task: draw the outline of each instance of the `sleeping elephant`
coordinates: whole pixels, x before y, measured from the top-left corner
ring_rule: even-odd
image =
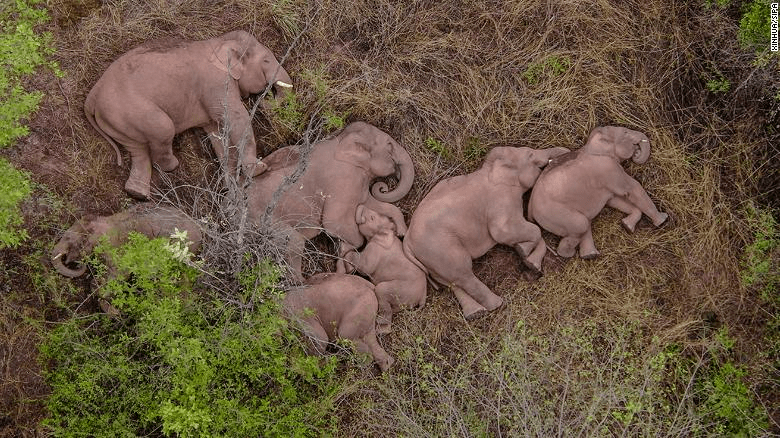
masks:
[[[190,251],[195,252],[199,249],[202,241],[201,230],[197,222],[180,210],[172,207],[165,207],[150,203],[137,204],[126,210],[110,216],[102,216],[92,219],[81,219],[66,231],[51,252],[53,265],[60,274],[73,278],[83,275],[86,270],[86,265],[73,269],[66,265],[76,263],[84,257],[90,254],[93,249],[100,241],[101,237],[106,236],[110,245],[117,246],[126,241],[129,233],[133,231],[140,233],[150,238],[170,236],[177,228],[181,231],[186,231]]]
[[[362,251],[351,251],[344,255],[343,261],[339,260],[337,272],[350,270],[353,268],[369,277],[374,285],[379,307],[377,319],[377,333],[390,333],[393,313],[405,308],[416,308],[424,306],[427,293],[426,273],[406,257],[400,240],[395,235],[395,226],[389,218],[359,204],[356,213],[356,221],[360,231],[368,241]]]
[[[357,350],[371,355],[382,371],[387,371],[394,361],[380,345],[376,337],[375,322],[378,306],[373,285],[363,278],[352,275],[332,273],[316,274],[309,278],[306,285],[298,289],[288,291],[285,296],[283,306],[289,318],[300,323],[313,348],[313,352],[321,355],[325,353],[328,343],[340,339],[348,339],[353,341]]]
[[[294,272],[301,273],[301,256],[305,240],[313,238],[323,231],[345,242],[343,253],[351,247],[357,248],[363,245],[364,239],[355,221],[356,210],[359,203],[392,219],[400,236],[406,232],[406,224],[399,208],[391,204],[407,194],[413,184],[414,170],[411,158],[407,151],[385,132],[364,122],[356,122],[350,124],[335,136],[315,144],[309,154],[308,165],[294,184],[286,189],[273,207],[272,218],[290,228],[289,260]],[[277,150],[264,159],[269,167],[263,174],[254,178],[248,189],[249,203],[249,218],[257,223],[262,219],[277,190],[284,182],[285,178],[293,174],[298,166],[297,151],[290,146]],[[386,183],[378,182],[371,186],[373,179],[393,175],[398,178],[398,183],[394,190],[388,192]]]
[[[292,87],[290,77],[277,61],[272,52],[246,31],[235,31],[207,40],[168,44],[148,43],[126,53],[110,65],[89,93],[85,102],[85,114],[90,123],[116,150],[118,166],[123,164],[116,142],[124,145],[131,157],[131,171],[124,188],[132,197],[149,199],[152,164],[157,164],[164,171],[174,170],[180,163],[171,150],[174,135],[192,127],[203,127],[210,136],[217,156],[222,160],[226,154],[222,144],[215,144],[221,127],[229,126],[228,164],[231,169],[235,167],[240,152],[242,171],[251,176],[261,173],[265,166],[257,158],[256,145],[248,112],[241,100],[250,94],[259,93],[270,83],[274,84],[279,99],[283,94],[282,89]]]
[[[641,185],[624,171],[620,163],[630,158],[637,164],[644,164],[650,156],[650,142],[644,134],[622,127],[608,126],[595,128],[582,148],[556,160],[542,173],[531,193],[528,216],[543,228],[561,237],[557,252],[562,257],[572,257],[579,245],[579,256],[585,259],[597,257],[599,253],[594,244],[591,228],[591,220],[607,205],[629,215],[622,219],[622,226],[631,233],[644,212],[656,227],[667,221],[668,215],[658,210]]]
[[[530,269],[539,272],[546,248],[539,228],[523,219],[523,195],[534,183],[545,165],[553,158],[568,152],[564,147],[536,150],[525,147],[496,147],[490,151],[480,169],[470,174],[453,177],[439,182],[422,200],[413,214],[403,245],[408,258],[421,264],[435,281],[452,288],[467,320],[500,307],[504,301],[475,276],[472,269],[472,260],[481,256],[498,243],[512,246]]]

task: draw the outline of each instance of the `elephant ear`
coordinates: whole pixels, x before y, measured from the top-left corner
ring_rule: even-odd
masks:
[[[244,67],[242,58],[242,54],[236,41],[225,41],[220,44],[212,53],[209,58],[209,62],[221,70],[229,73],[234,80],[239,80],[244,72]]]
[[[495,185],[504,185],[517,187],[522,185],[519,177],[520,171],[517,164],[513,159],[512,152],[509,147],[495,147],[485,159],[485,166],[489,166],[488,176],[488,180]]]
[[[339,161],[351,164],[364,170],[370,170],[370,164],[371,156],[368,145],[357,140],[351,135],[344,138],[340,139],[335,152],[334,158]]]

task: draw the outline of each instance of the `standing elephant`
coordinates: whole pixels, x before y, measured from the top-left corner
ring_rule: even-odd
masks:
[[[394,360],[380,345],[376,337],[375,324],[378,306],[373,285],[363,278],[352,275],[331,273],[313,275],[304,287],[286,292],[283,305],[289,318],[300,323],[312,346],[314,352],[321,355],[325,353],[329,341],[334,341],[340,338],[352,340],[359,352],[367,353],[371,355],[382,371],[388,370]]]
[[[202,234],[198,223],[180,210],[172,207],[164,207],[149,203],[142,203],[110,216],[100,216],[94,219],[81,219],[66,231],[51,252],[53,265],[60,274],[73,278],[83,275],[86,270],[85,264],[73,270],[66,265],[77,262],[89,254],[100,241],[101,237],[106,236],[110,245],[117,246],[126,241],[129,233],[133,231],[143,234],[150,238],[170,236],[176,229],[187,232],[187,237],[190,242],[189,247],[190,251],[195,252],[199,249],[202,241]]]
[[[344,255],[344,262],[358,271],[369,276],[374,285],[379,307],[377,322],[377,333],[390,333],[393,313],[405,308],[421,307],[425,304],[427,292],[426,273],[405,256],[401,242],[395,235],[395,226],[389,218],[359,204],[356,213],[356,221],[360,231],[368,240],[362,252],[351,251]],[[348,270],[344,263],[339,263],[339,270]]]
[[[480,169],[470,174],[453,177],[439,182],[422,200],[413,215],[403,245],[407,257],[420,263],[435,281],[452,288],[467,320],[500,307],[504,301],[475,276],[472,269],[472,260],[481,256],[498,243],[512,246],[530,269],[539,272],[546,248],[539,228],[523,219],[523,195],[534,183],[545,165],[553,158],[568,152],[564,147],[536,150],[525,147],[496,147],[490,151]]]
[[[291,228],[288,252],[293,270],[300,274],[301,268],[300,258],[305,240],[317,236],[322,230],[345,242],[346,250],[363,246],[364,239],[355,220],[357,206],[361,204],[392,219],[400,236],[406,232],[406,224],[399,208],[391,204],[406,195],[412,186],[414,175],[413,163],[407,151],[385,132],[364,122],[355,122],[347,126],[337,135],[314,145],[309,155],[307,167],[296,181],[281,195],[273,210],[273,218]],[[290,159],[296,152],[290,147],[285,147],[274,152],[264,159],[270,165],[263,174],[254,178],[248,190],[250,219],[256,222],[260,221],[285,178],[293,174],[298,166],[297,159]],[[395,190],[387,191],[387,184],[378,182],[369,188],[374,178],[392,176],[399,178]]]
[[[620,163],[630,158],[637,164],[644,164],[650,156],[650,144],[648,138],[642,133],[622,127],[608,126],[595,128],[591,133],[586,144],[578,150],[553,162],[541,175],[532,191],[529,203],[529,220],[533,220],[543,228],[561,237],[557,252],[562,257],[572,257],[578,245],[580,258],[591,259],[600,255],[594,244],[590,221],[607,205],[629,215],[622,219],[622,225],[628,232],[633,232],[643,213],[649,217],[655,226],[663,224],[669,216],[665,213],[660,213],[641,185],[624,171]]]
[[[118,165],[123,165],[117,143],[124,145],[131,155],[131,171],[124,188],[130,195],[142,199],[149,199],[152,162],[166,172],[175,169],[180,163],[171,150],[174,135],[192,127],[203,127],[214,141],[223,125],[229,127],[228,165],[234,169],[240,151],[243,172],[254,177],[266,168],[257,158],[256,145],[248,112],[241,99],[261,91],[270,83],[274,83],[278,98],[283,95],[282,88],[292,87],[289,75],[280,65],[270,50],[245,31],[234,31],[212,39],[163,45],[157,44],[142,45],[126,53],[110,65],[89,93],[85,102],[85,114],[90,123],[115,148]],[[224,159],[223,145],[212,142],[215,152],[220,159]]]

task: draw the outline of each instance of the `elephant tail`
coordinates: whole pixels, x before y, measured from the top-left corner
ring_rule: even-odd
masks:
[[[439,284],[431,277],[430,273],[426,267],[417,259],[410,247],[408,236],[408,233],[407,236],[403,241],[402,244],[404,254],[407,258],[410,261],[422,271],[426,276],[428,282],[435,290],[439,290]]]
[[[117,160],[117,165],[122,167],[123,163],[120,151],[115,141],[103,130],[99,126],[95,118],[94,97],[91,91],[86,100],[84,108],[85,115],[89,122],[93,127],[96,130],[112,145],[116,154]]]

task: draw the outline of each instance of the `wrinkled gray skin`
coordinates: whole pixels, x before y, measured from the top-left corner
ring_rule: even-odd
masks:
[[[645,163],[650,156],[650,142],[644,134],[621,127],[608,126],[595,128],[591,133],[587,142],[582,148],[556,160],[542,173],[531,193],[528,210],[529,220],[533,220],[543,228],[561,237],[557,252],[561,257],[572,257],[579,245],[579,255],[586,260],[600,255],[594,244],[590,221],[607,205],[628,215],[622,219],[622,226],[631,233],[644,212],[656,227],[667,221],[668,215],[659,211],[641,185],[624,171],[621,163],[629,158],[639,165]]]
[[[83,275],[86,270],[85,264],[75,269],[66,265],[76,263],[89,254],[100,241],[101,236],[106,236],[111,245],[118,246],[126,241],[129,233],[133,231],[143,234],[150,238],[170,236],[176,229],[187,232],[187,239],[192,242],[189,246],[190,251],[195,252],[199,250],[202,240],[202,235],[199,225],[192,219],[180,210],[170,207],[162,207],[147,202],[135,205],[127,210],[108,216],[100,216],[94,219],[81,219],[68,229],[51,251],[52,263],[56,270],[63,275],[72,278]]]
[[[529,268],[539,272],[546,249],[539,227],[524,220],[522,194],[531,187],[548,161],[570,151],[564,148],[536,150],[524,147],[496,147],[490,151],[480,169],[470,174],[453,177],[439,182],[422,200],[413,214],[403,245],[407,257],[420,263],[435,281],[452,288],[467,321],[501,306],[504,301],[475,276],[472,269],[472,260],[481,256],[497,244],[505,244],[514,248]]]
[[[261,91],[270,83],[274,84],[279,99],[283,94],[282,89],[291,87],[292,82],[287,72],[280,66],[273,53],[245,31],[234,31],[218,37],[201,41],[170,43],[147,43],[124,54],[110,65],[89,93],[85,102],[85,115],[92,125],[116,150],[118,166],[123,164],[116,142],[122,144],[130,154],[132,163],[125,189],[131,196],[144,200],[149,198],[152,162],[166,172],[175,169],[179,163],[172,150],[173,135],[194,127],[203,127],[210,136],[217,156],[223,161],[225,154],[223,143],[217,139],[220,126],[230,125],[228,163],[229,169],[235,168],[240,152],[240,163],[245,174],[255,176],[266,168],[258,158],[249,115],[241,99]]]
[[[394,361],[380,345],[376,336],[375,325],[378,306],[373,284],[358,276],[335,273],[326,273],[312,276],[304,287],[286,292],[284,300],[284,309],[289,318],[300,323],[310,342],[311,352],[321,355],[325,354],[328,343],[340,339],[348,339],[353,341],[358,352],[369,353],[382,371],[387,371]]]
[[[426,273],[405,256],[401,241],[395,235],[395,224],[387,217],[361,205],[357,207],[356,220],[360,231],[368,240],[362,252],[350,251],[337,264],[337,272],[354,269],[369,276],[374,285],[379,307],[377,322],[377,333],[389,333],[391,329],[392,315],[402,309],[422,307],[426,302],[427,288]]]
[[[413,184],[414,170],[411,158],[406,150],[382,130],[363,122],[356,122],[347,126],[337,135],[314,145],[309,155],[308,165],[300,178],[284,192],[273,211],[273,219],[289,228],[290,242],[288,249],[289,262],[295,272],[301,273],[301,257],[305,240],[313,238],[323,231],[342,240],[342,255],[350,249],[362,246],[365,241],[355,221],[356,208],[360,204],[391,218],[399,236],[406,232],[404,217],[399,208],[391,204],[407,194]],[[254,178],[247,191],[249,195],[249,219],[257,223],[262,219],[274,194],[285,178],[293,173],[298,165],[298,153],[293,147],[285,147],[278,150],[263,159],[269,168],[261,175]],[[395,175],[398,179],[398,185],[391,191],[387,191],[387,185],[381,181],[371,185],[373,179]]]

